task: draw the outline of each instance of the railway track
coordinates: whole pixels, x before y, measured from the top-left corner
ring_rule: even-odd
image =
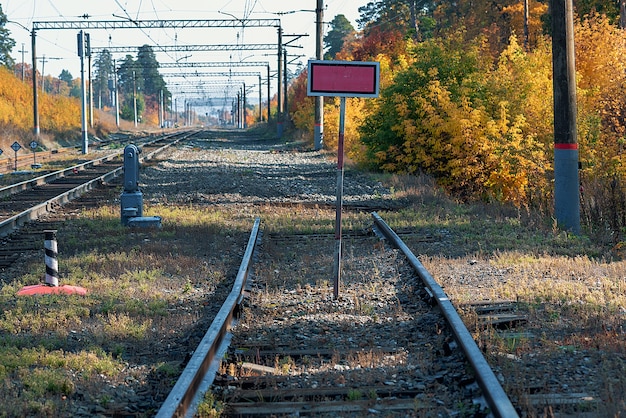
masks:
[[[517,413],[468,331],[442,290],[410,251],[378,215],[373,213],[375,229],[381,232],[393,247],[400,249],[403,257],[394,258],[389,268],[399,270],[399,275],[378,288],[373,282],[373,303],[359,291],[357,282],[346,285],[345,293],[337,300],[308,286],[282,289],[291,296],[284,298],[271,298],[263,277],[250,274],[252,254],[258,241],[258,219],[253,229],[238,277],[232,291],[190,362],[158,413],[158,417],[189,416],[198,404],[200,394],[209,391],[212,404],[225,416],[365,416],[424,416],[449,415],[515,417]],[[375,265],[386,265],[392,249],[381,250],[376,237],[368,234],[352,233],[352,245],[374,252],[366,256]],[[260,247],[280,245],[281,239],[265,244]],[[234,312],[240,312],[236,322],[233,318]],[[232,336],[226,331],[232,327]]]
[[[93,188],[113,180],[123,173],[123,148],[116,152],[84,163],[5,187],[0,189],[0,237],[6,236],[27,222],[31,221],[61,205],[72,200]],[[176,143],[193,135],[195,131],[185,131],[151,139],[139,144],[142,150],[142,160],[147,160]]]
[[[34,152],[30,147],[25,144],[19,144],[23,147],[16,153],[9,149],[5,149],[1,155],[5,158],[0,159],[0,177],[4,174],[10,174],[18,170],[30,170],[43,164],[57,161],[61,158],[66,158],[80,152],[80,146],[39,151]],[[125,144],[136,141],[143,142],[149,135],[129,132],[127,133],[119,133],[110,135],[107,139],[90,140],[89,147],[90,150],[101,150],[113,146],[119,147],[120,144]]]
[[[165,361],[185,368],[180,377],[153,373],[134,382],[134,395],[119,395],[115,403],[103,404],[101,399],[88,400],[88,392],[81,389],[70,410],[73,416],[154,416],[189,416],[197,406],[218,411],[224,416],[464,416],[515,416],[488,366],[479,359],[469,360],[462,340],[472,338],[454,331],[441,313],[448,298],[427,279],[429,275],[405,253],[367,228],[344,231],[346,261],[340,298],[334,301],[331,286],[322,279],[332,263],[331,257],[319,257],[320,248],[333,248],[334,240],[332,233],[266,233],[249,236],[248,246],[258,244],[257,249],[246,249],[234,289],[226,279],[218,292],[207,294],[200,309],[186,302],[167,309],[169,317],[136,350],[122,354],[133,373],[149,364]],[[81,204],[73,209],[71,203],[45,216],[45,222],[30,222],[4,242],[17,255],[41,248],[41,229],[61,229],[67,237],[78,232],[63,223],[87,206],[96,207],[120,196],[112,192],[113,187],[100,187],[98,192],[80,198]],[[529,319],[509,301],[479,301],[462,307],[475,312],[477,327],[507,327]],[[594,393],[575,392],[571,397],[542,394],[546,389],[536,384],[537,395],[523,397],[515,393],[516,408],[524,410],[524,398],[536,409],[547,410],[556,404],[597,402]],[[228,236],[238,234],[238,243],[245,240],[234,230],[216,237],[206,262],[210,266],[223,262],[219,251],[233,243]],[[394,234],[414,243],[435,244],[445,232],[434,231],[421,237],[412,229],[401,229]],[[128,232],[129,251],[156,246],[155,236]],[[79,331],[60,349],[83,348],[91,337]],[[239,248],[230,247],[227,271],[237,271]],[[524,390],[506,370],[502,370],[510,392]],[[178,246],[187,236],[175,236],[184,229],[168,226],[172,244]],[[318,207],[286,203],[280,210],[314,211]],[[183,151],[187,159],[203,148],[202,140],[195,140],[192,151]],[[177,322],[191,314],[195,325],[182,328]],[[253,175],[246,171],[242,177],[245,182],[253,181]],[[101,312],[94,308],[83,320]],[[106,397],[115,392],[106,385]],[[228,294],[232,301],[221,306]],[[487,379],[478,375],[486,371]]]

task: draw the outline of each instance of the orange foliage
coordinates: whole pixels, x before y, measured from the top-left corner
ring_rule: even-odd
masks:
[[[622,161],[623,146],[626,139],[626,65],[623,58],[626,47],[626,32],[611,24],[605,16],[591,15],[575,24],[576,64],[578,76],[579,138],[581,156],[586,166],[594,168],[586,174],[596,176],[602,173],[609,176],[617,174],[626,175],[626,165]]]
[[[374,57],[381,55],[392,57],[400,56],[406,54],[407,44],[404,34],[399,31],[384,31],[380,28],[372,28],[366,37],[358,37],[344,44],[343,49],[336,56],[336,60],[361,61],[370,61]]]

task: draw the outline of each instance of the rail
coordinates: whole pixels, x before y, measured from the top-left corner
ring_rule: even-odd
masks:
[[[110,181],[123,173],[123,166],[121,166],[105,174],[80,185],[53,198],[47,200],[3,221],[0,222],[0,238],[9,234],[14,230],[48,212],[55,205],[62,205],[79,197],[101,183]],[[87,167],[99,164],[113,159],[123,152],[121,149],[120,152],[87,162],[43,176],[0,189],[0,199],[20,191],[29,189],[38,185],[48,183],[62,177],[76,169],[81,170]],[[150,158],[182,140],[193,134],[194,132],[186,134],[163,146],[141,157],[141,161]],[[142,146],[154,143],[165,138],[162,137]]]
[[[489,406],[496,417],[507,418],[518,417],[518,414],[474,340],[462,321],[456,310],[443,290],[408,247],[375,211],[372,216],[379,231],[397,248],[401,250],[435,299],[445,318],[450,325],[455,336],[476,374],[477,381]]]
[[[25,180],[15,184],[0,188],[0,198],[2,198],[40,185],[45,184],[65,176],[71,173],[75,170],[80,170],[110,161],[122,155],[124,151],[123,148],[117,151],[105,156],[92,160],[64,169],[50,173],[31,179]],[[140,148],[152,145],[157,142],[175,135],[171,133],[140,145]],[[151,158],[156,152],[162,152],[162,147],[142,157],[142,159]],[[185,138],[194,132],[189,132],[166,146],[170,146]]]
[[[157,414],[157,418],[181,417],[193,414],[199,398],[213,382],[217,368],[221,360],[221,353],[225,352],[225,347],[228,343],[226,336],[233,320],[233,313],[240,302],[248,273],[250,258],[254,250],[254,245],[257,239],[259,220],[257,218],[233,289],[177,382]],[[477,381],[483,392],[484,397],[495,417],[518,418],[518,414],[453,306],[447,296],[421,263],[396,234],[377,213],[372,213],[376,228],[395,246],[401,250],[435,299],[475,373]]]
[[[216,354],[220,351],[220,347],[225,340],[232,323],[235,310],[242,299],[242,293],[246,283],[259,231],[260,220],[258,217],[254,223],[244,256],[232,289],[230,293],[184,370],[156,416],[157,418],[174,417],[185,417],[189,412],[201,386],[208,387],[212,382],[212,377],[206,376],[209,369],[215,362],[220,360]]]

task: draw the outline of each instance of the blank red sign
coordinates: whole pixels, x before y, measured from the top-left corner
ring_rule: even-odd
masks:
[[[379,62],[371,62],[331,61],[311,60],[308,66],[308,75],[307,92],[309,96],[334,96],[357,97],[378,97],[379,89]]]

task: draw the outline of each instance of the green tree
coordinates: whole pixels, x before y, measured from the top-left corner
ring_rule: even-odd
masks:
[[[118,70],[118,78],[119,88],[121,95],[121,117],[127,120],[134,120],[134,100],[137,99],[137,115],[139,120],[144,107],[145,101],[143,97],[143,92],[144,80],[142,76],[141,69],[135,60],[131,55],[127,55],[122,61]]]
[[[58,94],[63,95],[73,96],[72,91],[73,77],[68,70],[64,69],[58,76],[57,85]],[[81,97],[79,95],[75,97]]]
[[[150,123],[156,123],[158,120],[158,111],[160,104],[161,94],[163,94],[164,104],[167,109],[170,95],[167,89],[165,81],[159,72],[159,64],[150,45],[145,45],[139,48],[136,64],[139,68],[144,81],[143,91],[143,95],[145,102],[145,109],[147,110],[146,121]]]
[[[65,69],[63,69],[58,78],[62,81],[63,81],[69,85],[72,83],[73,77],[69,71]]]
[[[123,96],[132,95],[135,90],[141,91],[143,86],[143,79],[139,71],[139,67],[131,55],[127,55],[121,62],[118,69],[118,79],[119,89]]]
[[[359,7],[360,17],[357,24],[367,32],[369,29],[374,28],[382,29],[384,31],[391,30],[398,31],[398,30],[416,40],[423,39],[431,37],[435,25],[435,21],[432,16],[437,7],[439,1],[433,0],[382,0],[380,1],[370,2],[365,6]]]
[[[144,79],[144,94],[147,96],[159,97],[160,92],[166,89],[166,84],[163,78],[158,71],[159,65],[153,50],[151,46],[147,45],[144,45],[139,48],[136,63],[142,78]]]
[[[112,106],[110,84],[112,87],[114,74],[112,57],[110,51],[103,49],[94,64],[95,70],[95,75],[93,84],[94,96],[98,105],[102,106]]]
[[[2,10],[2,6],[0,4],[0,64],[9,68],[13,68],[14,64],[15,64],[13,59],[11,56],[11,52],[15,44],[15,40],[10,37],[10,31],[5,27],[8,21],[7,17]]]
[[[346,40],[355,36],[356,32],[349,20],[343,14],[339,14],[330,22],[331,28],[324,37],[324,45],[328,50],[325,55],[325,59],[334,59],[336,55],[342,48]]]

